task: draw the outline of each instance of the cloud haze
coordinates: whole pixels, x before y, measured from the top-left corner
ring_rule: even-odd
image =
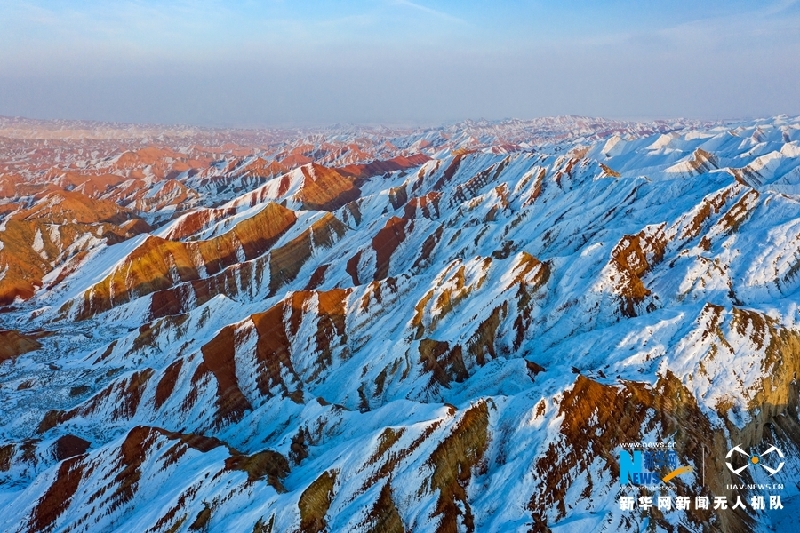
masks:
[[[411,0],[258,2],[178,1],[4,2],[0,10],[7,29],[0,36],[0,114],[36,117],[217,125],[321,124],[334,122],[433,123],[471,118],[529,117],[559,114],[583,114],[625,118],[679,116],[714,118],[800,113],[800,6],[795,2],[760,3],[729,1],[690,2],[576,1],[472,2]]]

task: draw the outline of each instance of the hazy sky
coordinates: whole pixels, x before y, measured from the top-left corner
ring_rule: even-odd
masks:
[[[563,0],[543,1],[401,0],[127,1],[0,0],[0,115],[141,122],[231,125],[325,124],[334,122],[428,124],[472,118],[527,118],[565,113],[625,118],[691,117],[728,118],[800,113],[800,5],[799,1],[715,0]]]

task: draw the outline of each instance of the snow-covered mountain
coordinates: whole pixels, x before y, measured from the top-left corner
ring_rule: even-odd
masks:
[[[338,127],[267,132],[173,129],[159,137],[152,127],[34,122],[11,118],[0,121],[0,217],[0,506],[1,531],[243,531],[792,531],[800,502],[800,428],[797,374],[800,369],[800,118],[780,117],[740,123],[669,121],[642,124],[579,117],[463,123],[439,128]],[[672,478],[652,464],[651,444],[670,450]],[[659,478],[638,486],[627,461]],[[709,510],[698,507],[697,497],[710,497]]]

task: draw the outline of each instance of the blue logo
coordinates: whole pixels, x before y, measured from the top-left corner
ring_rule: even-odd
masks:
[[[652,485],[669,481],[679,475],[693,471],[690,466],[679,466],[676,450],[634,450],[632,454],[625,450],[621,450],[619,454],[620,476],[620,485],[626,485],[630,483],[636,485]],[[666,475],[661,474],[666,471]]]

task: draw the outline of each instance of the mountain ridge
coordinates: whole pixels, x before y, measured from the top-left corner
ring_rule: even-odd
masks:
[[[571,117],[533,121],[475,122],[429,130],[331,129],[290,135],[244,154],[244,137],[204,160],[195,144],[169,145],[119,166],[120,145],[43,147],[37,140],[16,140],[1,173],[27,185],[2,200],[14,206],[2,215],[0,269],[24,252],[44,260],[40,286],[10,301],[0,314],[0,328],[29,336],[40,346],[0,364],[0,396],[8,408],[0,421],[0,503],[9,510],[0,522],[9,531],[228,531],[564,531],[574,527],[635,531],[651,523],[664,530],[763,531],[784,525],[781,512],[703,510],[635,512],[621,510],[619,498],[640,492],[621,482],[617,455],[624,442],[673,441],[681,461],[695,469],[663,489],[668,496],[753,496],[725,488],[737,478],[724,467],[726,452],[737,443],[755,453],[771,442],[792,458],[800,452],[795,375],[800,359],[797,300],[800,266],[800,121],[785,116],[731,124],[680,121],[637,124]],[[46,219],[51,194],[71,194],[115,206],[131,228],[116,241],[106,233],[102,213],[83,222]],[[53,178],[71,167],[120,177],[101,182],[106,188],[52,192]],[[753,483],[780,480],[787,510],[800,501],[792,479],[800,466],[789,459],[776,477],[754,468],[746,474]],[[30,215],[46,231],[11,239],[14,222]],[[53,227],[84,236],[80,246],[55,240]],[[172,180],[184,194],[162,192]]]

